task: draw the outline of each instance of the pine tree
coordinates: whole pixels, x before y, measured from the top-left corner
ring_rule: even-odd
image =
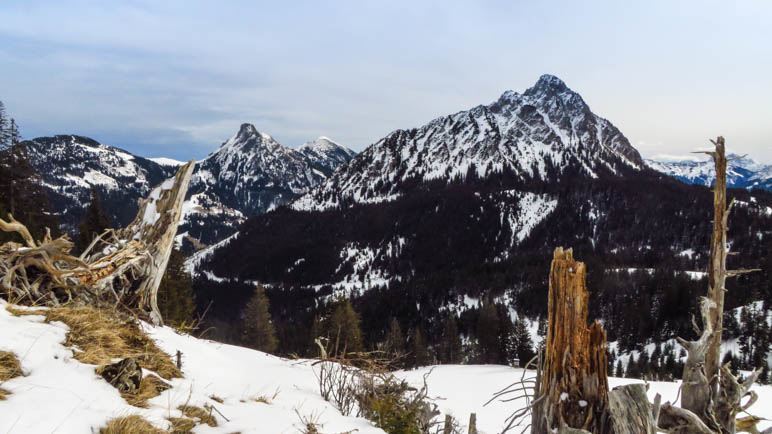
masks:
[[[10,121],[7,115],[4,103],[0,100],[0,152],[10,147],[11,140],[10,139]]]
[[[499,345],[498,352],[498,360],[494,362],[498,364],[513,365],[516,361],[517,357],[515,336],[514,335],[514,325],[508,313],[502,304],[496,304],[498,319],[499,317],[498,332]]]
[[[431,364],[431,356],[425,341],[424,334],[419,326],[415,328],[412,334],[411,345],[411,355],[413,367],[426,366]]]
[[[736,376],[737,376],[738,372],[737,362],[734,355],[732,351],[731,350],[726,352],[721,362],[722,366],[727,364],[728,362],[730,365],[730,369],[732,373]]]
[[[307,355],[310,357],[322,357],[323,355],[316,341],[319,339],[325,338],[324,333],[324,324],[322,320],[318,315],[314,315],[311,324],[309,335],[310,338],[309,345],[310,350],[308,350]],[[324,347],[325,342],[321,342]],[[327,351],[327,347],[325,345],[325,351]]]
[[[442,336],[439,347],[438,359],[443,363],[456,364],[461,362],[463,350],[456,319],[454,314],[449,314],[444,320]]]
[[[327,321],[326,332],[329,344],[330,355],[336,357],[345,357],[347,353],[361,352],[363,349],[362,335],[360,325],[360,320],[350,301],[346,299],[342,299],[334,303],[331,314]]]
[[[178,250],[174,248],[170,256],[165,273],[159,286],[158,293],[158,304],[162,317],[167,324],[176,327],[184,327],[192,325],[195,308],[194,297],[191,277],[184,269],[184,255]]]
[[[245,307],[243,325],[243,341],[246,346],[262,351],[270,353],[276,350],[278,343],[269,310],[269,301],[263,286],[257,285],[254,294]]]
[[[537,332],[537,337],[538,335],[541,339],[543,343],[546,339],[548,320],[541,318],[540,317],[538,321]]]
[[[624,378],[625,376],[624,367],[623,367],[621,359],[618,359],[616,363],[616,368],[614,372],[614,376],[618,378]]]
[[[628,361],[627,368],[625,374],[625,378],[641,378],[640,366],[638,362],[635,358],[633,354],[630,354]]]
[[[481,307],[479,313],[476,332],[478,344],[478,355],[480,363],[490,363],[494,364],[499,362],[500,358],[499,349],[500,351],[499,338],[499,322],[497,310],[495,306],[491,301],[485,301]]]
[[[617,358],[616,350],[614,349],[613,348],[610,352],[607,348],[607,371],[612,377],[614,374],[614,369]]]
[[[648,353],[645,348],[641,352],[637,363],[638,367],[639,376],[635,378],[650,379],[651,374],[650,367],[650,357]]]
[[[533,358],[535,354],[532,341],[526,323],[522,318],[518,318],[515,322],[513,335],[514,339],[514,351],[519,361],[519,366],[523,367]]]
[[[404,345],[405,341],[399,322],[396,318],[392,318],[389,324],[389,327],[384,344],[383,349],[390,357],[398,357],[404,354],[405,350]]]
[[[650,375],[652,380],[658,380],[662,376],[661,361],[662,350],[659,344],[655,344],[655,346],[650,358],[650,365],[649,369]]]
[[[49,211],[49,204],[48,199],[39,180],[39,176],[30,163],[25,146],[21,141],[21,137],[16,122],[5,114],[4,107],[0,101],[0,217],[5,218],[9,212],[18,220],[25,224],[34,238],[41,239],[47,228],[51,229],[53,237],[58,234],[58,221]],[[0,233],[0,243],[10,240],[18,240],[15,234]]]
[[[92,241],[106,229],[110,227],[109,219],[106,215],[102,207],[100,197],[98,191],[92,187],[91,192],[91,199],[84,216],[79,226],[79,233],[76,245],[76,250],[81,253],[90,245]]]

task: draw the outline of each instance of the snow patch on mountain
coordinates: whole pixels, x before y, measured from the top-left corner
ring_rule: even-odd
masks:
[[[516,199],[516,203],[505,201],[500,202],[500,221],[503,228],[509,228],[509,238],[508,247],[496,257],[496,261],[502,261],[508,258],[513,248],[525,240],[536,226],[554,211],[558,203],[557,199],[545,194],[538,194],[513,190],[501,191],[500,195]]]
[[[148,158],[148,160],[152,161],[162,166],[177,167],[182,165],[186,163],[185,162],[165,157],[151,157],[153,158]]]

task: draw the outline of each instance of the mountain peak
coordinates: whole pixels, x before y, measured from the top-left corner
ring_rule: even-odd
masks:
[[[566,92],[574,93],[561,79],[553,75],[547,74],[543,74],[532,87],[525,91],[525,95],[553,94],[558,94]]]
[[[346,148],[335,141],[325,136],[320,136],[314,140],[305,143],[299,147],[299,150],[318,150],[322,151],[327,150],[342,149]]]
[[[266,134],[259,132],[253,124],[247,123],[242,123],[238,131],[234,138],[237,141],[245,141],[257,136],[260,136],[265,139],[271,137]]]

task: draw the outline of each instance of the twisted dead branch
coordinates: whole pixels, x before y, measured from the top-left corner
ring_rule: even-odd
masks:
[[[24,243],[8,242],[0,246],[0,285],[8,300],[17,303],[56,305],[75,302],[92,305],[111,305],[128,309],[145,316],[158,325],[162,320],[156,301],[158,288],[173,247],[173,241],[182,212],[182,206],[195,163],[189,162],[181,167],[176,175],[151,191],[149,197],[141,202],[137,216],[127,227],[116,230],[110,229],[99,235],[79,257],[71,255],[73,244],[66,236],[52,239],[49,230],[40,241],[35,241],[26,226],[9,215],[7,221],[0,219],[0,230],[18,234]]]

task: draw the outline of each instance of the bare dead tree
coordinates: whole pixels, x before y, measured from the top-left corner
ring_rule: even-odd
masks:
[[[728,270],[726,265],[728,217],[733,204],[727,205],[725,140],[719,136],[713,143],[716,151],[709,152],[716,167],[716,182],[714,186],[714,224],[712,233],[707,296],[701,299],[700,308],[703,326],[701,330],[694,324],[699,338],[693,341],[677,338],[688,354],[683,373],[681,408],[669,402],[660,405],[661,396],[657,395],[654,405],[650,404],[646,395],[646,386],[638,384],[619,387],[608,392],[605,353],[605,332],[598,322],[587,327],[587,295],[584,264],[574,260],[571,250],[556,249],[550,270],[548,304],[548,328],[544,361],[537,375],[532,416],[532,434],[560,433],[633,434],[663,432],[677,434],[734,434],[737,430],[737,415],[747,410],[757,399],[756,393],[750,390],[760,373],[757,369],[741,382],[731,373],[729,366],[720,366],[720,350],[726,279],[756,270]],[[757,433],[755,418],[742,418],[742,430]],[[514,415],[522,417],[522,411]]]
[[[141,202],[138,214],[129,226],[117,230],[109,229],[95,239],[79,258],[70,254],[73,243],[65,236],[53,240],[48,230],[42,240],[34,240],[26,226],[9,215],[7,221],[0,219],[0,230],[17,233],[24,243],[8,242],[0,246],[0,284],[8,299],[15,302],[55,305],[63,303],[80,303],[94,305],[109,305],[122,307],[143,315],[158,325],[162,320],[157,304],[157,291],[170,256],[185,197],[195,163],[189,162],[181,167],[176,175],[151,191],[149,197]]]
[[[757,395],[750,389],[762,371],[756,369],[742,383],[732,374],[728,366],[720,366],[720,346],[722,339],[722,322],[727,278],[755,271],[750,269],[728,270],[726,264],[728,219],[733,203],[727,205],[725,139],[719,136],[713,143],[715,150],[707,153],[714,160],[716,179],[713,189],[714,199],[714,217],[711,241],[710,262],[708,268],[709,285],[707,295],[701,302],[702,329],[697,340],[689,341],[679,338],[679,342],[686,349],[688,354],[684,369],[681,405],[680,409],[668,404],[661,408],[659,423],[666,432],[678,433],[704,432],[708,433],[733,434],[737,431],[736,418],[737,414],[748,409],[757,400]],[[746,403],[740,402],[747,397]]]

